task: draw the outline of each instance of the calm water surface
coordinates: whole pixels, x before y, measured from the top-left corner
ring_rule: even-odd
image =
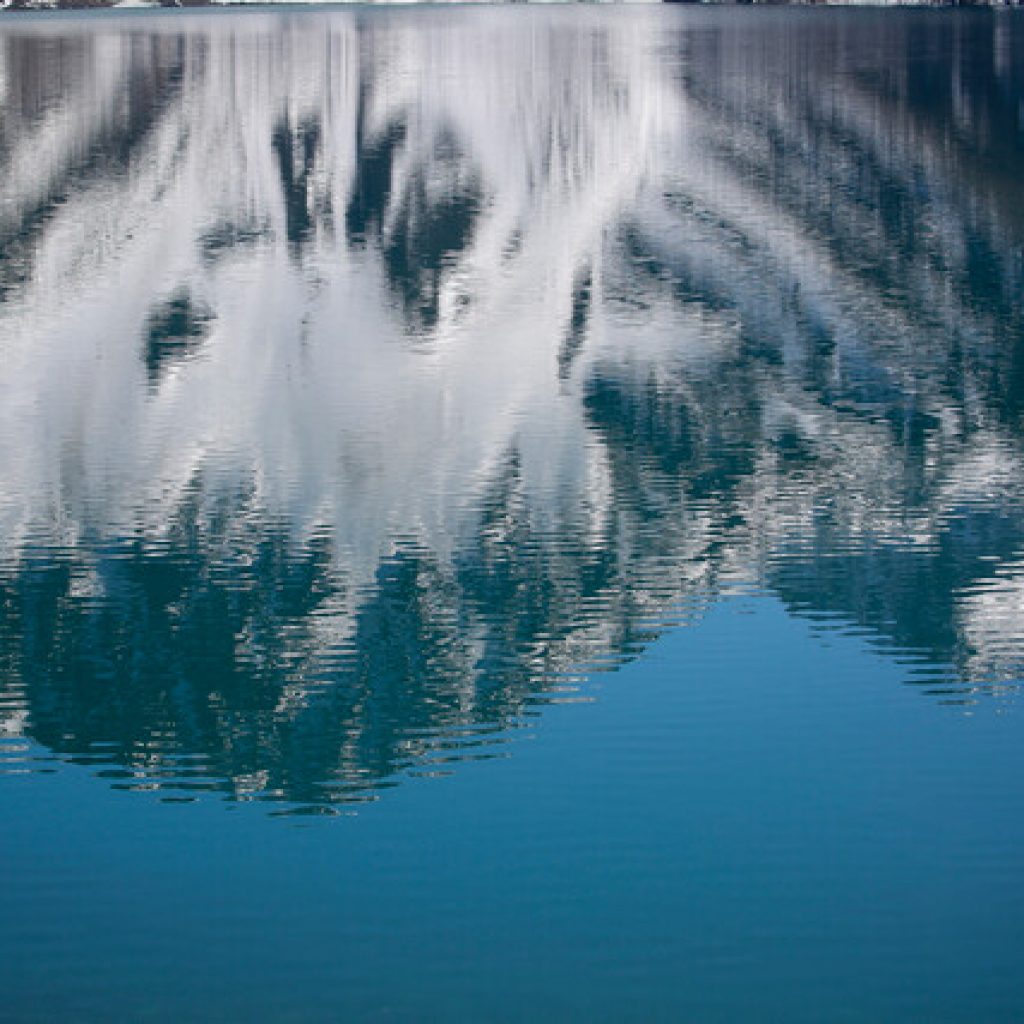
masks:
[[[1024,1015],[1024,14],[1007,12],[512,9],[6,16],[0,30],[0,1020],[1020,1020]]]

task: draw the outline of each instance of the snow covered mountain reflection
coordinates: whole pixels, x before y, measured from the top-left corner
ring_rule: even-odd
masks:
[[[0,454],[3,575],[0,579],[0,707],[7,734],[107,766],[117,785],[210,789],[312,805],[373,793],[403,769],[493,752],[492,741],[576,675],[635,654],[663,623],[688,618],[733,586],[768,587],[796,610],[867,629],[879,643],[922,658],[933,690],[958,700],[1015,682],[1024,662],[1022,400],[1024,393],[1024,227],[1013,187],[1023,169],[1024,25],[1018,18],[918,20],[890,11],[884,49],[871,15],[818,24],[793,11],[752,24],[721,13],[507,11],[239,16],[101,21],[66,37],[60,23],[5,26],[0,39]]]

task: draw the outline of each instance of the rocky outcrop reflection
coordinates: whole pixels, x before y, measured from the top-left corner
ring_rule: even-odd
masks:
[[[913,660],[934,699],[971,701],[1012,689],[1022,673],[1024,226],[1012,184],[1024,169],[1022,26],[1015,18],[886,15],[885,48],[872,13],[825,22],[783,12],[755,23],[694,12],[490,12],[486,23],[468,13],[279,15],[100,23],[65,40],[60,25],[19,24],[0,35],[0,479],[0,719],[7,737],[95,765],[114,785],[184,795],[199,789],[310,807],[369,797],[407,771],[446,771],[453,761],[500,752],[499,741],[585,674],[631,658],[668,622],[688,621],[736,585],[768,589],[797,613],[862,631],[881,648]]]

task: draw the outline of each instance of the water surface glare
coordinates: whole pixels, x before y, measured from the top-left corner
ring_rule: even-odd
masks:
[[[5,16],[0,28],[0,868],[0,1020],[187,1019],[1019,1019],[1024,1012],[1024,718],[1024,12],[519,8]]]

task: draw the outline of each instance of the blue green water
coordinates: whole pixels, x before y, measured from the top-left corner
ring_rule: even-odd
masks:
[[[1024,20],[1018,12],[614,9],[577,7],[6,16],[0,31],[0,1020],[1018,1020],[1024,1012],[1024,718]]]

